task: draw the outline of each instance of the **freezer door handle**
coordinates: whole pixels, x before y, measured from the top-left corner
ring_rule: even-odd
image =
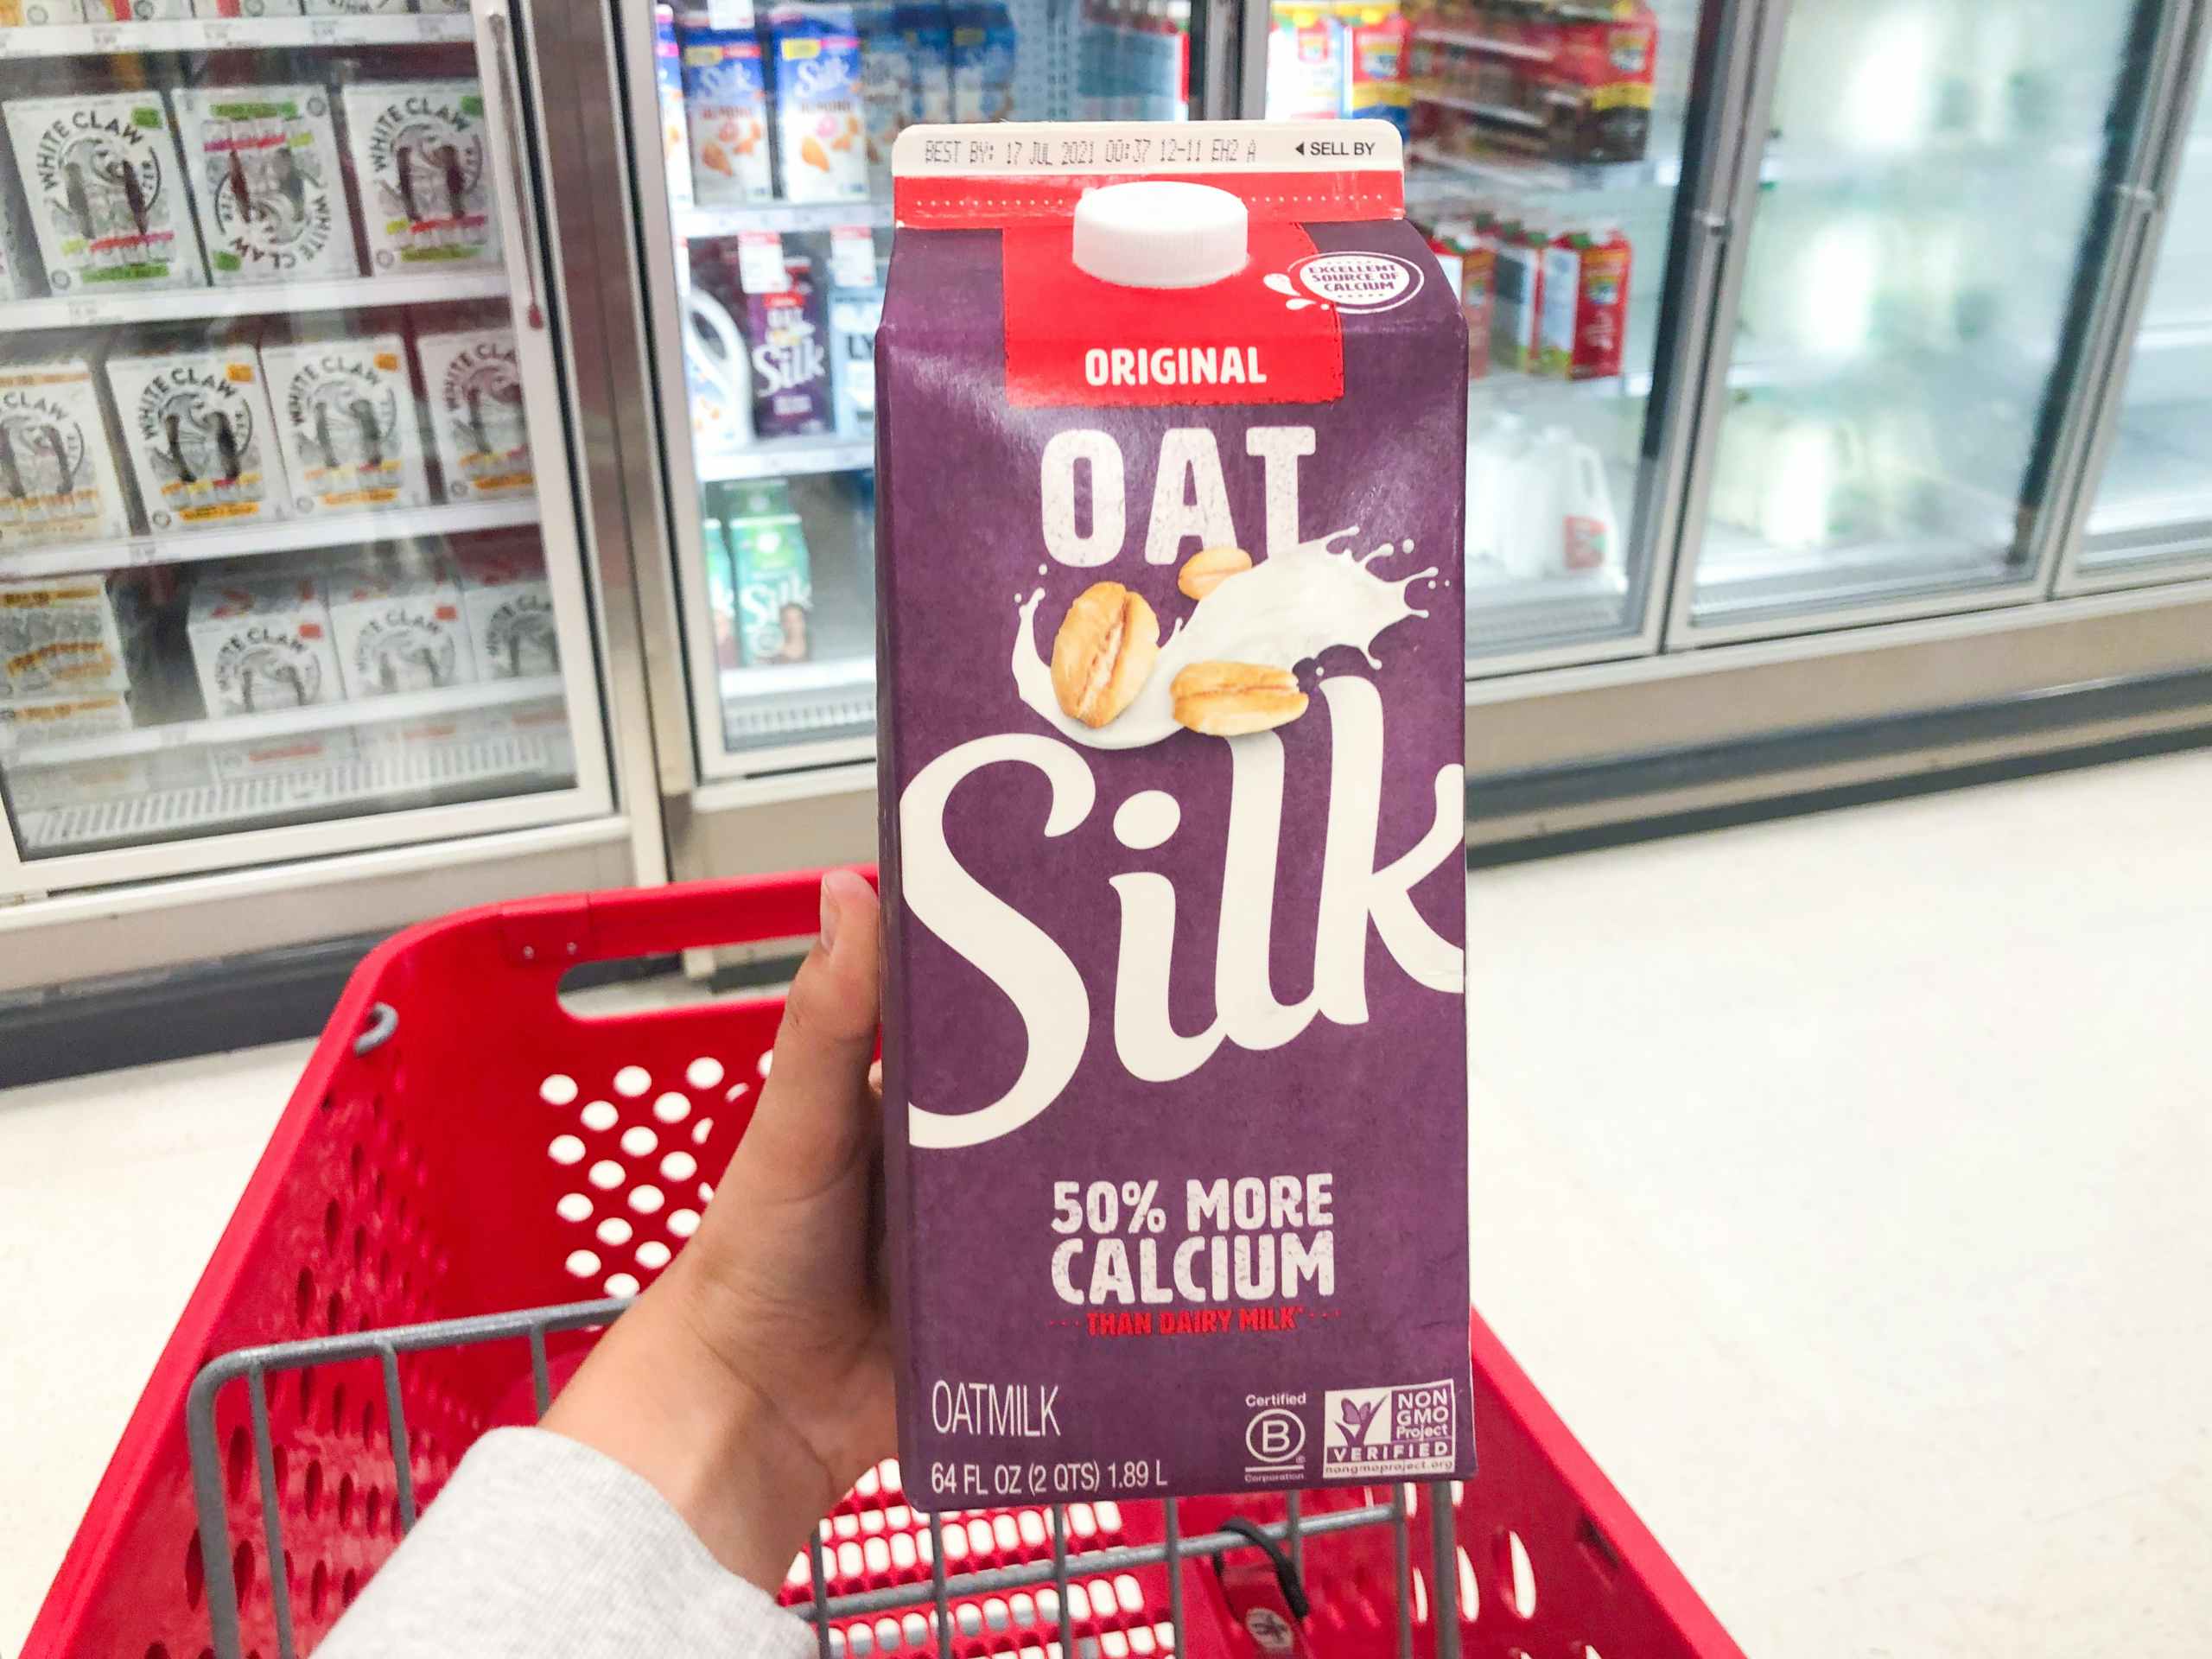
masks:
[[[494,67],[499,90],[500,119],[505,140],[505,161],[512,196],[522,223],[523,257],[519,262],[525,290],[524,316],[531,329],[543,331],[547,324],[539,289],[539,258],[543,251],[535,203],[524,171],[524,138],[519,112],[519,81],[510,13],[503,0],[495,0],[486,7],[486,21],[494,44]]]

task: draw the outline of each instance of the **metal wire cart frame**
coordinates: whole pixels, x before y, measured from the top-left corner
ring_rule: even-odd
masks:
[[[563,975],[582,963],[811,934],[820,877],[805,874],[516,903],[464,913],[403,933],[365,958],[340,1004],[146,1389],[27,1641],[26,1659],[286,1659],[312,1650],[441,1488],[469,1444],[493,1427],[533,1422],[601,1330],[688,1239],[749,1118],[781,1009],[775,996],[601,1018],[570,1014],[556,995]],[[1741,1659],[1741,1652],[1479,1319],[1471,1319],[1471,1383],[1480,1474],[1470,1482],[921,1515],[905,1502],[896,1465],[879,1465],[824,1520],[782,1597],[817,1628],[822,1659],[1292,1659],[1326,1649],[1329,1659]]]

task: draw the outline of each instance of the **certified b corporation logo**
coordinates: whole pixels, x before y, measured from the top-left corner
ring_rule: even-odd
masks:
[[[1256,1411],[1248,1421],[1244,1444],[1252,1460],[1244,1472],[1255,1479],[1295,1478],[1303,1473],[1303,1457],[1307,1434],[1304,1421],[1297,1413],[1281,1405],[1269,1404]]]

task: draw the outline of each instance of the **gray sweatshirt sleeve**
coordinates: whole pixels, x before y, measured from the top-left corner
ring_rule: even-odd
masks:
[[[649,1484],[609,1458],[577,1442],[541,1429],[495,1429],[474,1445],[435,1502],[319,1649],[318,1659],[626,1659],[646,1654],[657,1659],[813,1659],[817,1649],[810,1628],[715,1561],[683,1519]]]

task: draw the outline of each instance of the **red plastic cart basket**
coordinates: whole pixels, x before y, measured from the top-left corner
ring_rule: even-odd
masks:
[[[680,1249],[748,1120],[781,1008],[773,995],[598,1019],[569,1014],[556,995],[562,976],[580,963],[810,936],[817,925],[819,874],[511,903],[418,926],[379,946],[358,969],[137,1406],[27,1642],[29,1659],[213,1659],[211,1605],[237,1606],[235,1655],[258,1659],[313,1649],[480,1433],[533,1416],[549,1383],[575,1362],[607,1309],[442,1324],[634,1292]],[[825,1659],[1262,1659],[1274,1636],[1270,1569],[1226,1521],[1281,1538],[1310,1596],[1313,1637],[1367,1659],[1742,1659],[1739,1650],[1478,1318],[1471,1330],[1479,1476],[1471,1482],[1181,1503],[1077,1504],[919,1517],[903,1503],[895,1465],[880,1466],[823,1523],[811,1559],[795,1563],[785,1600],[812,1605]],[[223,1557],[204,1560],[186,1421],[195,1376],[215,1361],[200,1390],[205,1489]]]

